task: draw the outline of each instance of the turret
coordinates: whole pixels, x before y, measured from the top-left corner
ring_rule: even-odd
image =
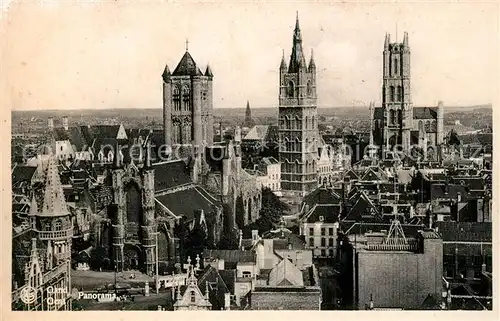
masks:
[[[311,73],[316,73],[316,67],[314,59],[314,53],[312,48],[311,50],[311,56],[309,64],[308,71]]]
[[[284,49],[283,48],[282,57],[282,58],[280,66],[280,71],[281,73],[285,73],[287,69],[287,65],[285,59],[284,53]]]
[[[212,78],[213,76],[213,74],[211,70],[210,65],[207,64],[206,70],[205,72],[205,76]]]
[[[403,45],[403,47],[405,50],[409,49],[408,33],[406,32],[404,32]]]
[[[222,196],[227,196],[229,193],[229,189],[230,179],[232,174],[231,171],[231,165],[230,150],[228,149],[232,148],[232,144],[229,143],[224,149],[224,157],[222,161],[222,190],[221,192]]]
[[[390,38],[390,34],[386,33],[385,37],[384,46],[384,51],[388,51],[389,50]]]

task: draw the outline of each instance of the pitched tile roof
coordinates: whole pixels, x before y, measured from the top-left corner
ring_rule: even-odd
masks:
[[[334,223],[338,221],[341,212],[341,208],[340,204],[336,205],[324,205],[318,204],[313,207],[304,217],[302,220],[311,223],[321,222],[330,223]]]
[[[270,126],[268,125],[254,125],[256,126],[252,127],[245,137],[243,138],[244,142],[246,140],[258,140],[262,141],[265,140]]]
[[[17,165],[13,168],[12,173],[12,184],[16,184],[22,182],[31,182],[32,179],[35,173],[37,168],[36,166]]]
[[[414,107],[413,110],[413,118],[416,119],[437,119],[437,108],[435,107]]]
[[[203,74],[199,68],[197,67],[196,63],[187,50],[172,74],[172,76],[192,76],[203,75]]]
[[[182,160],[176,160],[172,161],[168,161],[164,162],[156,163],[152,165],[155,172],[155,192],[157,193],[163,190],[165,190],[182,185],[192,183],[191,177],[188,169],[185,162]]]
[[[276,266],[272,269],[269,275],[268,286],[304,286],[303,276],[301,271],[291,262],[285,258]]]
[[[245,263],[256,262],[256,255],[254,251],[248,250],[213,250],[207,249],[203,251],[202,257],[205,261],[208,260],[222,259],[226,262],[231,263]]]
[[[178,191],[171,193],[158,196],[155,197],[157,201],[170,210],[175,216],[183,216],[190,220],[195,218],[195,212],[199,210],[203,210],[205,215],[209,215],[213,211],[215,204],[208,199],[193,186],[192,188]]]
[[[340,204],[341,200],[341,196],[336,193],[336,192],[329,188],[323,187],[319,187],[312,191],[304,197],[303,202],[311,207],[315,206],[317,204]]]

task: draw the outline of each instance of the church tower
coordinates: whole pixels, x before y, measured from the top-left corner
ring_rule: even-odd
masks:
[[[302,37],[297,13],[295,29],[293,35],[293,45],[288,67],[283,53],[280,69],[279,114],[279,140],[280,144],[279,157],[282,165],[281,174],[281,184],[283,191],[303,196],[317,186],[317,163],[318,153],[317,146],[318,142],[316,81],[316,67],[312,52],[309,64],[307,64],[302,46]]]
[[[410,73],[410,50],[407,31],[405,32],[402,43],[395,42],[391,44],[390,34],[386,34],[385,38],[383,56],[383,75],[382,98],[383,120],[383,142],[385,150],[393,149],[395,145],[401,145],[404,150],[408,151],[410,147],[410,133],[413,127],[413,108],[411,98]]]
[[[33,241],[33,246],[32,251],[37,251],[37,248],[43,249],[43,255],[39,259],[44,271],[53,271],[50,278],[39,278],[33,285],[31,279],[26,283],[34,288],[43,287],[44,289],[40,296],[45,298],[41,308],[44,310],[70,310],[71,306],[71,299],[70,295],[71,291],[70,277],[71,265],[71,250],[73,231],[73,225],[70,213],[66,203],[62,186],[60,179],[57,161],[55,155],[50,155],[46,173],[45,188],[42,207],[38,208],[35,198],[33,198],[30,214],[33,229],[36,233],[36,241]],[[27,276],[33,276],[32,272],[37,269],[29,267]],[[31,262],[35,264],[38,259],[38,255],[31,255],[35,259]],[[60,289],[57,291],[52,291],[52,289]]]
[[[165,142],[168,146],[179,144],[192,144],[203,151],[202,145],[206,145],[211,146],[213,142],[213,114],[212,87],[213,75],[210,67],[208,65],[204,73],[199,68],[190,54],[186,44],[186,52],[173,72],[172,73],[166,65],[162,75],[163,81],[163,119]]]

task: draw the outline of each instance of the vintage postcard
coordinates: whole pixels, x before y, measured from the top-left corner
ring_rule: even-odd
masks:
[[[498,94],[498,7],[497,3],[449,2],[218,2],[118,1],[2,1],[2,70],[10,132],[10,180],[4,183],[6,215],[3,267],[7,310],[18,311],[273,311],[300,310],[415,311],[484,310],[489,318],[495,304],[493,233],[495,220],[493,201],[493,106]]]

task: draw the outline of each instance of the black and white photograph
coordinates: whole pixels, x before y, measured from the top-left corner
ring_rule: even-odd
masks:
[[[493,183],[493,106],[498,95],[498,4],[493,2],[281,2],[261,1],[249,2],[95,1],[12,1],[2,1],[1,32],[2,75],[5,81],[4,104],[6,140],[10,123],[10,148],[4,147],[5,193],[5,222],[4,243],[5,290],[13,315],[18,311],[285,311],[290,310],[423,311],[494,311],[494,220]]]

